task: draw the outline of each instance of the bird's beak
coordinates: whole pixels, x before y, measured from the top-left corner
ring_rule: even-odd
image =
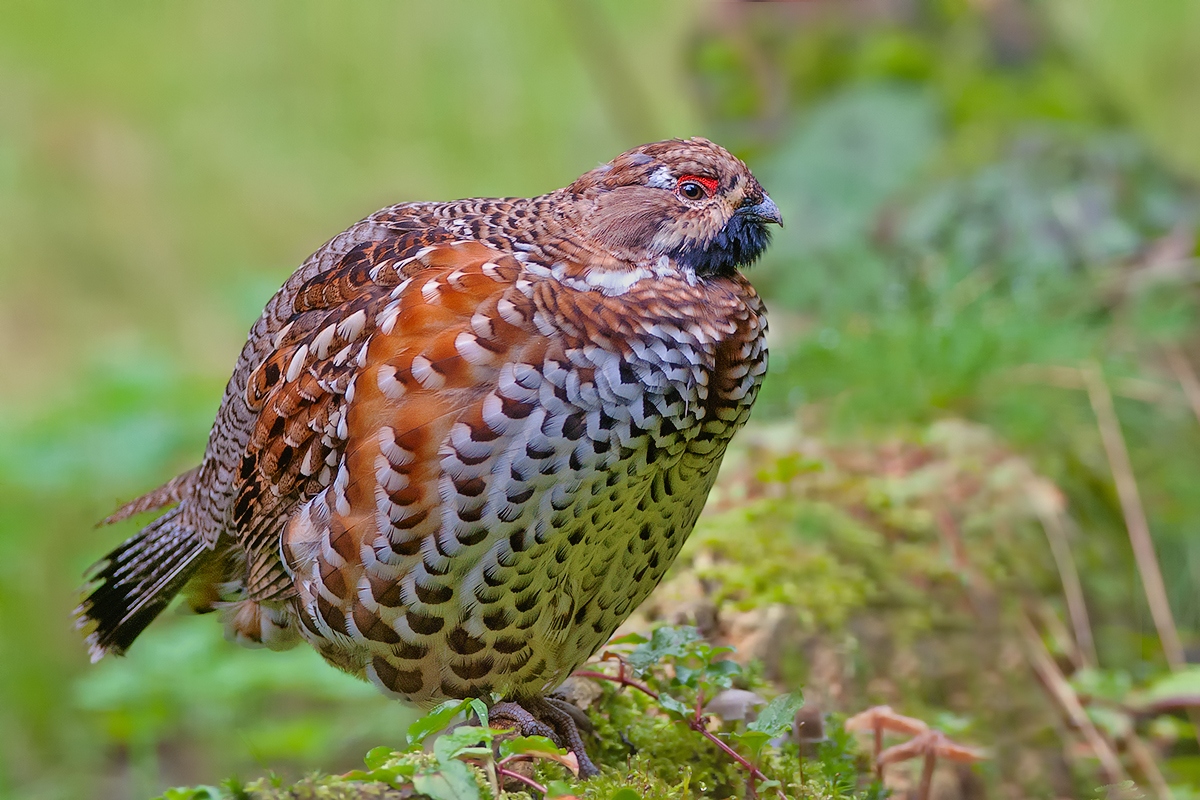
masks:
[[[767,222],[783,225],[782,216],[777,206],[768,195],[764,194],[762,201],[755,205],[741,208],[739,212],[745,215]]]

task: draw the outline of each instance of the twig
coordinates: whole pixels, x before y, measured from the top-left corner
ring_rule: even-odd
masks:
[[[1173,670],[1181,669],[1185,664],[1183,649],[1173,617],[1149,527],[1126,445],[1107,385],[1098,365],[1094,361],[1083,365],[1082,372],[1087,383],[1088,394],[1100,431],[1102,440],[1113,476],[1138,570],[1166,660]]]
[[[1139,573],[1166,660],[1172,672],[1186,668],[1184,652],[1171,610],[1164,582],[1125,442],[1107,385],[1097,363],[1091,362],[1083,366],[1083,374],[1088,384],[1088,393],[1099,427],[1114,479]],[[1189,709],[1188,715],[1200,744],[1200,710]]]
[[[706,718],[702,713],[702,694],[698,699],[696,713],[687,722],[689,727],[707,739],[746,770],[750,774],[751,780],[749,787],[752,797],[758,798],[755,788],[755,781],[767,781],[768,777],[749,761],[707,729],[705,722]],[[597,671],[574,671],[571,676],[607,681],[638,690],[657,701],[661,695],[648,687],[627,677],[624,660],[617,657],[610,659],[606,653],[602,660],[617,660],[620,666],[619,672],[616,676]],[[777,788],[776,792],[781,799],[786,797],[783,791]]]
[[[659,695],[645,685],[622,676],[614,676],[598,671],[581,671],[572,672],[572,677],[590,678],[600,680],[604,680],[617,683],[622,686],[628,686],[644,693],[656,700],[658,699]]]
[[[1164,348],[1168,363],[1174,372],[1198,422],[1200,422],[1200,379],[1179,347],[1175,345],[1169,345]]]
[[[511,778],[523,783],[539,792],[544,796],[547,794],[547,789],[539,783],[532,779],[514,771],[503,768],[498,765],[497,770],[499,775],[507,778]]]
[[[1020,632],[1026,644],[1027,653],[1032,667],[1069,722],[1079,730],[1099,760],[1107,781],[1112,784],[1120,783],[1128,777],[1113,748],[1091,721],[1073,689],[1054,661],[1028,617],[1022,614],[1019,619]]]
[[[1158,800],[1173,800],[1173,794],[1160,770],[1153,754],[1142,740],[1136,733],[1131,733],[1126,742],[1126,749],[1152,788]]]
[[[1088,387],[1080,368],[1057,365],[1025,364],[1007,370],[1005,375],[1013,380],[1028,383],[1042,384],[1070,390],[1083,390]],[[1155,381],[1138,378],[1117,378],[1112,381],[1112,393],[1118,396],[1150,404],[1178,403],[1180,399],[1175,390],[1168,385]]]
[[[1107,385],[1096,363],[1089,363],[1082,368],[1092,406],[1112,473],[1138,569],[1166,659],[1173,666],[1184,663],[1182,648],[1170,609],[1163,580],[1125,442]]]
[[[1080,666],[1096,666],[1098,661],[1087,608],[1081,582],[1070,547],[1062,516],[1058,511],[1043,508],[1041,503],[1035,503],[1037,513],[1040,519],[1059,573],[1075,639],[1076,648],[1083,662]]]

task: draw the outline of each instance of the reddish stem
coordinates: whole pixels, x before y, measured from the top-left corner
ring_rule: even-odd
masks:
[[[534,780],[518,773],[504,768],[497,764],[497,771],[498,775],[514,779],[527,785],[545,796],[547,792],[546,788]]]
[[[750,790],[753,797],[758,798],[754,782],[768,780],[764,773],[714,734],[707,730],[704,723],[705,718],[702,714],[702,692],[699,697],[695,716],[687,722],[689,728],[699,733],[711,742],[749,772],[751,777]],[[574,677],[588,678],[607,681],[630,687],[640,691],[655,700],[659,700],[659,694],[645,685],[626,677],[624,660],[618,660],[620,668],[617,676],[597,671],[589,671],[583,670],[572,673]],[[780,798],[786,797],[782,789],[776,789]]]
[[[618,676],[614,676],[598,671],[576,671],[571,674],[575,677],[588,678],[608,681],[616,683],[622,686],[627,686],[638,690],[649,696],[653,699],[658,700],[659,694],[643,684],[625,677],[623,668]]]

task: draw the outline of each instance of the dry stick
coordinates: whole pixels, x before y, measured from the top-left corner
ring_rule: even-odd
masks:
[[[1115,751],[1091,721],[1070,684],[1060,671],[1028,617],[1023,614],[1019,619],[1021,636],[1025,640],[1031,666],[1070,723],[1080,731],[1099,760],[1107,781],[1113,785],[1129,779]]]
[[[1183,650],[1170,608],[1163,579],[1126,445],[1107,385],[1098,365],[1090,361],[1082,367],[1091,404],[1096,417],[1102,440],[1113,476],[1139,574],[1167,662],[1174,670],[1184,665]]]
[[[1171,345],[1166,348],[1167,359],[1179,382],[1198,422],[1200,422],[1200,379],[1183,352],[1178,346]],[[1200,711],[1195,708],[1188,708],[1189,718],[1193,726],[1197,731],[1197,738],[1200,743]],[[1182,668],[1173,664],[1173,669]]]
[[[1164,347],[1167,360],[1178,380],[1198,422],[1200,422],[1200,379],[1179,347],[1174,345]]]
[[[1087,383],[1089,397],[1100,428],[1102,439],[1113,475],[1142,584],[1167,662],[1173,672],[1186,668],[1184,652],[1170,607],[1161,571],[1124,439],[1108,388],[1098,364],[1090,361],[1081,369]],[[1188,715],[1200,743],[1200,711],[1191,708]]]
[[[1085,666],[1095,667],[1098,663],[1088,612],[1080,579],[1071,551],[1061,513],[1041,508],[1038,503],[1037,511],[1057,566],[1074,634],[1075,644]]]
[[[1126,743],[1126,748],[1133,760],[1145,777],[1159,800],[1173,800],[1174,796],[1159,768],[1154,755],[1140,737],[1135,733],[1131,733]]]

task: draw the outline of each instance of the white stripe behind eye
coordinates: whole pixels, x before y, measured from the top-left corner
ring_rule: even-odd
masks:
[[[675,185],[676,181],[669,167],[665,166],[661,166],[652,172],[647,181],[647,185],[657,188],[673,190]]]

